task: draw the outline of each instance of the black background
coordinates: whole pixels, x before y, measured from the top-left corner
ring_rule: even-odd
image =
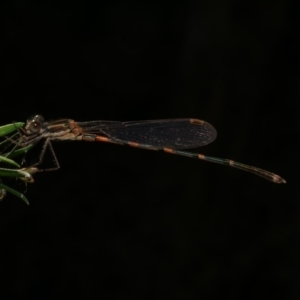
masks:
[[[162,297],[173,299],[208,299],[216,298],[247,299],[279,297],[283,299],[299,299],[299,146],[299,46],[298,5],[290,1],[114,1],[107,3],[63,1],[20,1],[1,2],[0,90],[1,124],[22,121],[37,113],[44,115],[45,119],[71,118],[78,121],[101,120],[133,120],[192,117],[208,121],[219,131],[217,141],[199,150],[203,154],[232,159],[275,172],[287,180],[287,185],[277,185],[254,175],[231,168],[163,153],[100,143],[58,142],[53,144],[62,169],[52,173],[36,174],[34,184],[28,184],[26,194],[30,201],[30,206],[9,194],[0,205],[0,299],[55,299],[68,296],[77,299],[91,299],[93,294],[106,298],[132,297],[142,299]],[[5,179],[5,183],[25,192],[24,184]],[[33,163],[38,154],[26,155],[27,164]]]

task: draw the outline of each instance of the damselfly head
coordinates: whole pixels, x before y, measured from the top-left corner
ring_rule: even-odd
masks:
[[[41,131],[43,128],[44,123],[44,119],[43,116],[39,115],[37,115],[32,118],[27,120],[27,121],[23,129],[23,132],[27,135],[38,135]]]

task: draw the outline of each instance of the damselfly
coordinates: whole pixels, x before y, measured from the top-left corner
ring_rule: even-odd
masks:
[[[44,145],[38,162],[34,166],[39,165],[43,160],[46,149],[49,148],[54,158],[55,167],[48,169],[44,169],[44,171],[57,170],[60,166],[51,143],[52,140],[70,140],[100,142],[106,142],[136,147],[153,150],[162,150],[165,152],[216,163],[229,166],[253,173],[275,183],[286,183],[284,179],[277,175],[268,171],[251,166],[239,163],[232,160],[212,157],[201,154],[178,150],[200,147],[208,144],[215,140],[217,133],[214,127],[208,123],[204,121],[196,119],[168,119],[126,122],[110,121],[101,121],[79,122],[69,119],[65,119],[49,122],[45,122],[41,115],[37,115],[27,121],[27,122],[19,131],[21,137],[15,143],[23,147],[35,144],[41,140],[45,139]]]

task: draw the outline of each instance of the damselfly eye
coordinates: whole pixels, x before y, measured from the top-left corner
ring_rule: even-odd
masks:
[[[39,133],[42,127],[44,122],[44,118],[40,115],[36,115],[29,123],[29,124],[28,128],[30,132],[34,134]]]
[[[29,130],[33,133],[39,133],[39,132],[41,128],[41,124],[39,122],[33,121],[32,121],[30,125]]]
[[[39,115],[37,115],[34,117],[34,121],[40,124],[40,126],[43,122],[44,124],[44,120],[43,116]]]

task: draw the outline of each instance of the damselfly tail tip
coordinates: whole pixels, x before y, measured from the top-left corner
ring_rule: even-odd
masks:
[[[275,174],[273,176],[273,182],[280,184],[283,183],[285,184],[286,182],[286,180]]]

